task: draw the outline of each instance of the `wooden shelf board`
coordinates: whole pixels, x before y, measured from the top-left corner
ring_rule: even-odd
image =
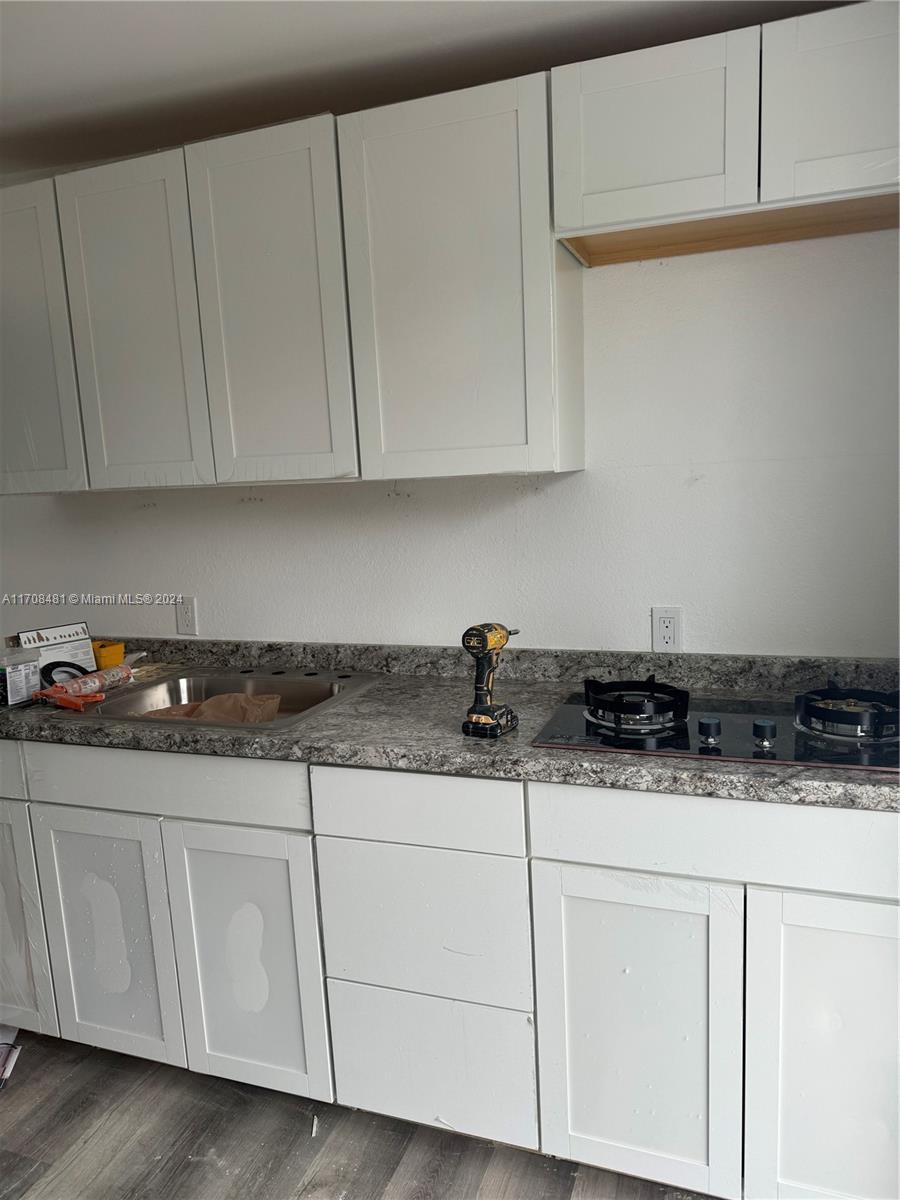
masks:
[[[566,247],[587,267],[597,267],[616,263],[668,257],[893,228],[900,226],[900,196],[891,193],[739,213],[663,225],[588,234],[560,239]]]

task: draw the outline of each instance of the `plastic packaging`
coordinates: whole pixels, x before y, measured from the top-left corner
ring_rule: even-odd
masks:
[[[65,682],[56,684],[49,688],[34,692],[34,699],[83,712],[89,704],[99,702],[105,699],[106,690],[129,682],[134,675],[131,666],[123,665],[93,672]]]
[[[0,706],[12,706],[30,701],[35,690],[40,687],[39,651],[25,648],[11,648],[0,651]]]

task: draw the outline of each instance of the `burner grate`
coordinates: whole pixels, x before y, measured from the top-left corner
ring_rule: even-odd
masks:
[[[897,739],[900,734],[900,698],[898,694],[839,687],[830,679],[827,687],[795,696],[795,721],[798,728],[819,736],[870,742],[889,742]]]
[[[634,680],[601,682],[595,679],[584,680],[585,717],[593,723],[626,734],[641,736],[660,732],[684,722],[688,713],[689,692],[657,681],[653,673],[644,680]]]

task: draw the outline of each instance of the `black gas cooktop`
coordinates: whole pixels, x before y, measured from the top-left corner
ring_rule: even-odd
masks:
[[[661,683],[652,676],[643,681],[585,681],[584,690],[571,695],[532,742],[539,747],[679,756],[726,761],[753,761],[876,770],[900,770],[898,694],[839,688],[834,684],[795,697],[793,701],[759,701],[737,697],[717,698],[690,695],[689,691]]]

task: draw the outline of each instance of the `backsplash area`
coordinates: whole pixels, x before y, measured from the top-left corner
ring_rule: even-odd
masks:
[[[738,692],[750,696],[774,696],[792,698],[796,693],[823,686],[830,680],[841,686],[891,692],[898,688],[898,665],[894,659],[710,654],[537,649],[505,647],[502,658],[502,676],[508,680],[535,682],[567,682],[578,688],[586,677],[643,680],[651,673],[673,685],[708,694]],[[265,670],[270,668],[309,669],[325,672],[369,672],[472,680],[472,656],[460,646],[383,645],[179,639],[124,637],[129,651],[145,651],[146,662],[194,667]]]
[[[197,597],[199,633],[210,638],[451,645],[471,621],[497,620],[520,627],[519,647],[649,649],[651,604],[683,606],[685,651],[729,654],[891,656],[897,651],[897,234],[877,233],[597,269],[584,274],[588,470],[559,477],[461,479],[198,489],[3,498],[1,592],[134,593],[180,592]],[[49,606],[30,611],[4,604],[2,632],[86,618],[94,629],[167,637],[175,632],[171,606]]]

